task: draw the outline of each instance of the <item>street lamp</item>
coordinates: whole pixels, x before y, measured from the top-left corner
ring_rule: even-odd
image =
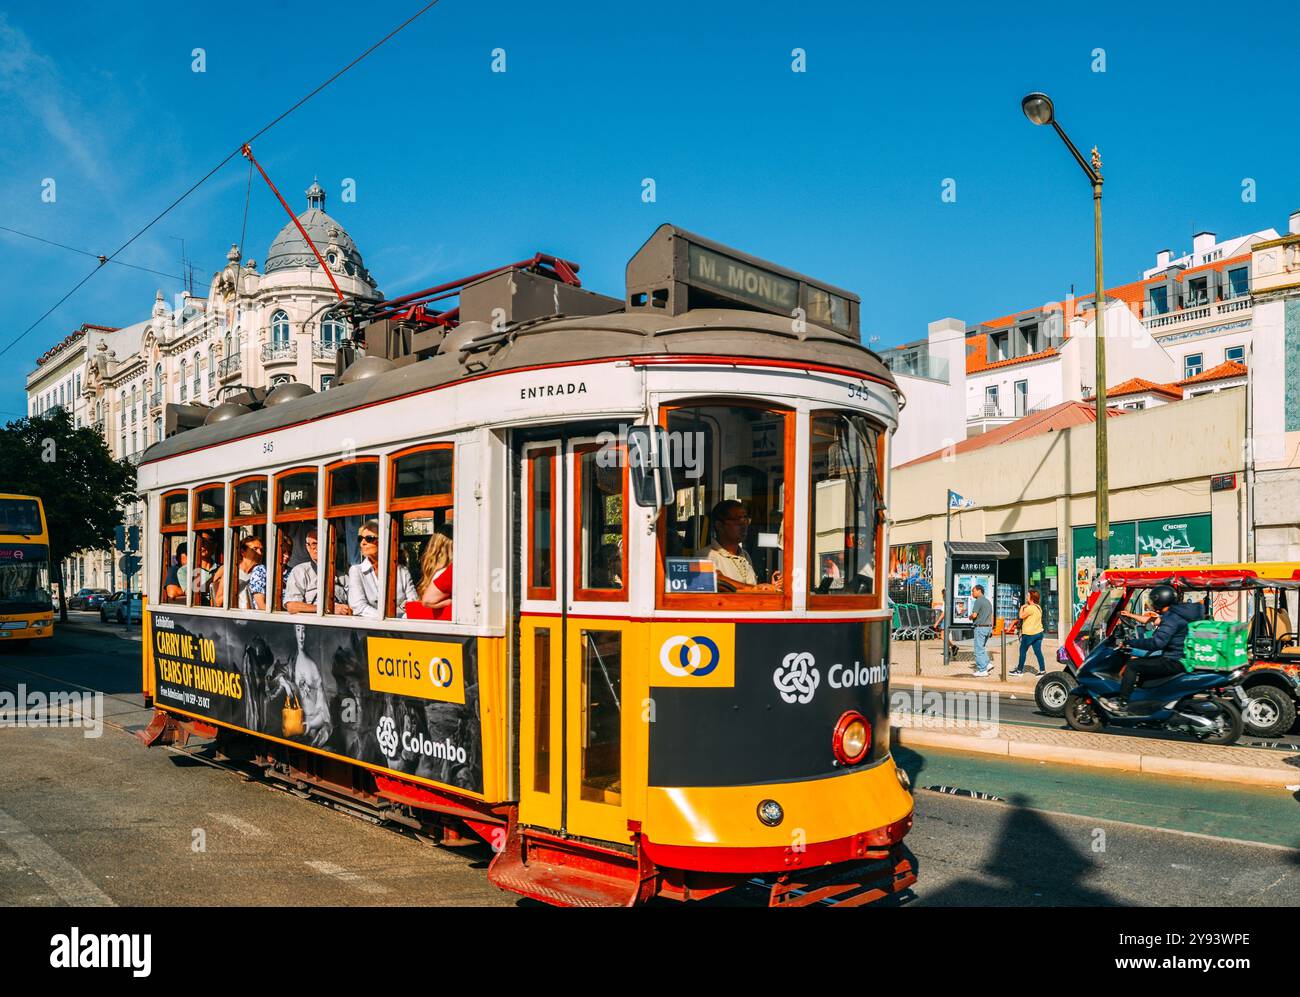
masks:
[[[1101,161],[1097,146],[1092,147],[1090,159],[1085,159],[1057,122],[1052,101],[1045,93],[1033,92],[1022,98],[1022,110],[1031,123],[1038,125],[1051,124],[1087,176],[1093,190],[1095,251],[1095,328],[1096,350],[1095,398],[1096,426],[1096,530],[1098,571],[1106,570],[1109,563],[1108,452],[1106,410],[1106,365],[1105,361],[1103,257],[1102,248],[1102,188]]]

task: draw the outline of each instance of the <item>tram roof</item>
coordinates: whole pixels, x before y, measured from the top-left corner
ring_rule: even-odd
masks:
[[[152,462],[244,437],[326,417],[348,410],[471,379],[526,369],[561,368],[574,363],[637,357],[705,356],[724,362],[734,359],[769,360],[839,368],[895,386],[892,373],[874,352],[841,335],[809,322],[797,333],[790,318],[746,310],[705,308],[673,316],[640,311],[577,317],[554,316],[523,323],[498,332],[482,322],[466,322],[447,334],[436,355],[368,378],[176,434],[148,448],[140,463]]]

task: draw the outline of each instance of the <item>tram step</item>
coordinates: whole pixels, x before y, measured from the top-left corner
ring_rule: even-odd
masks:
[[[635,857],[615,856],[548,836],[537,836],[512,825],[505,846],[489,866],[489,880],[500,888],[557,906],[590,907],[627,907],[647,899],[646,881]]]

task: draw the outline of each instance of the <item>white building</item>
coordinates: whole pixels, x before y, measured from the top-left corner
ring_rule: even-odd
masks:
[[[351,333],[342,315],[329,307],[338,300],[332,285],[293,222],[286,223],[272,242],[263,268],[259,273],[255,259],[241,260],[238,247],[231,247],[225,267],[213,276],[206,297],[182,295],[170,306],[159,290],[148,319],[121,329],[86,325],[41,358],[27,382],[30,414],[57,404],[67,405],[79,424],[100,428],[113,455],[137,462],[147,447],[163,438],[165,403],[216,405],[225,388],[265,387],[288,381],[304,382],[317,391],[330,387],[337,348]],[[308,209],[298,216],[346,299],[383,299],[353,240],[336,220],[325,213],[325,192],[315,181],[307,191]],[[75,558],[65,567],[67,591],[83,587],[112,588],[123,583],[109,555],[98,551]],[[127,510],[126,525],[141,525],[139,508]]]

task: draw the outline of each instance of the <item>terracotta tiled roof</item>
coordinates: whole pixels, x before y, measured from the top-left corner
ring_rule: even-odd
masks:
[[[1016,421],[959,442],[951,448],[946,448],[915,459],[898,466],[905,467],[940,458],[950,453],[961,454],[991,446],[997,446],[1046,433],[1095,422],[1095,408],[1091,403],[1070,401],[1026,416]],[[1125,414],[1122,410],[1107,408],[1107,417],[1117,417]]]
[[[1245,364],[1235,361],[1226,361],[1201,373],[1177,382],[1178,385],[1187,385],[1227,379],[1241,378],[1247,376],[1247,368]]]
[[[1115,387],[1107,389],[1107,397],[1110,398],[1143,393],[1153,393],[1165,395],[1174,399],[1181,399],[1183,394],[1180,388],[1170,384],[1163,384],[1136,377],[1125,381]]]

